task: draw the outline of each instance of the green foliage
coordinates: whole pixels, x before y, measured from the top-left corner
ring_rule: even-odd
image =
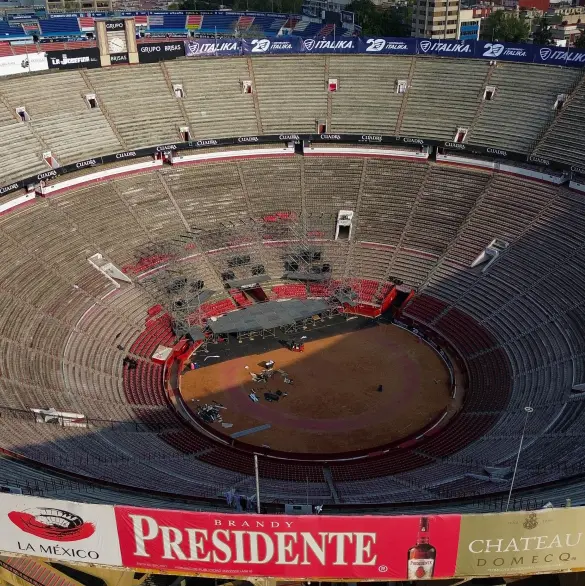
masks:
[[[574,47],[580,49],[585,49],[585,31],[582,31],[579,37],[576,38],[574,42]]]
[[[552,33],[552,29],[545,14],[539,20],[537,29],[534,33],[533,38],[533,43],[540,45],[553,45],[554,43]]]
[[[491,13],[483,22],[481,32],[481,39],[504,42],[518,42],[527,40],[529,38],[530,28],[524,17],[518,17],[512,13],[502,10]]]
[[[411,7],[393,7],[383,8],[375,6],[371,0],[354,0],[344,9],[355,13],[356,23],[362,27],[364,36],[392,36],[399,37],[410,36],[410,23]]]

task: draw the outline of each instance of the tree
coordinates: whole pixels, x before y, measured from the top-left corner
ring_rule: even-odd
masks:
[[[574,43],[574,47],[580,49],[585,49],[585,30],[581,32],[580,36],[575,39]]]
[[[534,44],[543,45],[553,45],[554,41],[552,33],[552,29],[545,14],[539,20],[537,29],[533,35],[533,40]]]
[[[355,13],[355,22],[362,27],[362,33],[366,36],[397,37],[410,36],[410,30],[409,7],[404,6],[388,7],[386,8],[378,7],[370,0],[354,0],[344,8],[346,10]]]
[[[518,17],[513,13],[501,10],[500,11],[492,12],[484,22],[482,29],[481,36],[483,40],[487,40],[505,42],[518,42],[527,40],[529,38],[530,28],[524,17]]]

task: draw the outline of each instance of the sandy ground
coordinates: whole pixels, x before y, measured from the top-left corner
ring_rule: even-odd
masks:
[[[184,374],[181,380],[181,393],[191,409],[214,400],[227,407],[222,411],[223,421],[234,425],[226,430],[218,423],[212,425],[227,435],[269,423],[271,428],[237,438],[249,444],[290,452],[317,453],[334,453],[373,448],[409,436],[424,427],[439,415],[450,403],[448,371],[434,351],[411,334],[395,326],[386,325],[329,337],[306,343],[304,353],[294,353],[283,347],[260,355],[251,355],[207,366]],[[275,361],[275,369],[283,369],[293,381],[292,385],[286,384],[278,373],[266,384],[255,383],[249,373],[262,371],[260,363],[270,359]],[[287,391],[287,396],[274,403],[264,401],[263,392]],[[261,401],[256,404],[247,396],[254,388]],[[383,384],[383,392],[376,392],[379,384]]]

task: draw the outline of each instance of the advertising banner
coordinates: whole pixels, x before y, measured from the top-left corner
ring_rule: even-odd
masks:
[[[225,576],[273,576],[298,579],[372,579],[379,580],[440,578],[452,576],[455,568],[460,520],[459,515],[421,517],[417,516],[384,517],[380,516],[349,517],[221,514],[147,509],[120,506],[115,508],[123,563],[129,567]]]
[[[139,63],[148,63],[157,62],[163,60],[171,60],[176,58],[185,56],[185,47],[183,42],[169,43],[171,42],[162,42],[158,43],[151,43],[138,45]]]
[[[535,47],[535,51],[534,62],[542,64],[555,65],[582,67],[585,66],[585,51],[577,51],[566,48],[550,47]]]
[[[47,51],[48,65],[49,69],[65,69],[88,68],[96,68],[100,67],[100,56],[98,48],[81,49],[64,51]]]
[[[363,53],[392,54],[401,54],[410,55],[416,52],[416,38],[399,38],[395,39],[377,38],[358,38],[358,52]]]
[[[17,495],[3,494],[0,500],[0,551],[47,558],[55,560],[120,566],[121,559],[113,506],[95,505]]]
[[[321,39],[292,37],[262,38],[243,40],[232,38],[216,39],[196,39],[185,41],[185,55],[190,56],[207,56],[275,54],[314,53],[350,53],[404,55],[419,55],[472,58],[535,63],[580,67],[585,66],[585,51],[570,50],[551,47],[540,47],[532,45],[464,40],[437,40],[406,38],[344,37],[331,37]]]
[[[109,20],[105,21],[105,28],[107,32],[120,32],[125,30],[125,21],[123,20]]]
[[[423,40],[418,40],[417,53],[425,55],[431,55],[453,57],[474,57],[474,47],[471,41],[459,40],[437,40],[421,39]]]
[[[475,57],[493,60],[513,61],[522,62],[532,62],[534,59],[534,46],[530,45],[520,44],[485,42],[480,41],[475,43]]]
[[[4,57],[0,57],[0,76],[12,75],[45,70],[49,68],[47,61],[47,55],[43,52],[39,52],[37,53],[33,53],[9,56]]]
[[[291,142],[298,143],[305,141],[315,143],[335,143],[353,145],[367,144],[384,146],[439,147],[448,152],[483,156],[492,159],[505,159],[509,161],[527,162],[552,169],[577,173],[585,176],[585,168],[557,162],[539,157],[492,147],[415,137],[405,137],[370,134],[366,135],[352,134],[281,134],[279,135],[262,135],[222,138],[212,138],[154,146],[102,156],[45,171],[34,176],[13,182],[0,188],[0,197],[12,193],[30,185],[35,185],[42,181],[49,181],[58,176],[76,171],[87,166],[94,166],[120,160],[147,156],[162,152],[201,149],[220,146],[287,143]]]
[[[280,54],[295,53],[299,52],[302,43],[302,39],[298,37],[280,37],[277,39],[246,39],[242,40],[242,48],[243,54]]]
[[[584,535],[585,515],[585,508],[569,508],[567,509],[546,509],[537,511],[500,514],[466,515],[462,517],[456,571],[456,576],[500,575],[566,571],[585,567],[585,539]]]
[[[110,57],[110,61],[111,65],[129,64],[129,57],[128,53],[118,53],[116,54],[111,54]]]
[[[329,37],[325,39],[317,39],[309,38],[303,39],[299,50],[303,53],[357,53],[358,38],[339,38]]]
[[[185,51],[185,55],[188,57],[215,56],[239,55],[241,52],[241,41],[238,39],[193,39],[188,41],[184,41]]]

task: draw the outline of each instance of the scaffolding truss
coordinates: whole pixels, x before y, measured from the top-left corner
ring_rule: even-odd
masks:
[[[359,296],[355,285],[360,281],[352,276],[349,263],[351,244],[348,240],[335,241],[307,232],[304,221],[293,214],[280,213],[276,216],[258,220],[249,218],[215,224],[211,227],[202,229],[194,228],[168,241],[160,242],[140,252],[139,266],[145,256],[149,255],[161,260],[157,267],[135,280],[136,284],[145,290],[155,302],[161,304],[170,315],[175,333],[179,337],[187,335],[202,342],[203,347],[222,338],[214,334],[207,324],[219,299],[225,302],[229,288],[242,290],[256,283],[284,282],[303,284],[309,297],[322,297],[327,303],[327,308],[318,319],[324,319],[344,312],[344,304],[355,305]],[[314,318],[307,318],[286,326],[289,331],[299,331],[310,326]],[[276,335],[276,331],[242,332],[241,337]]]

